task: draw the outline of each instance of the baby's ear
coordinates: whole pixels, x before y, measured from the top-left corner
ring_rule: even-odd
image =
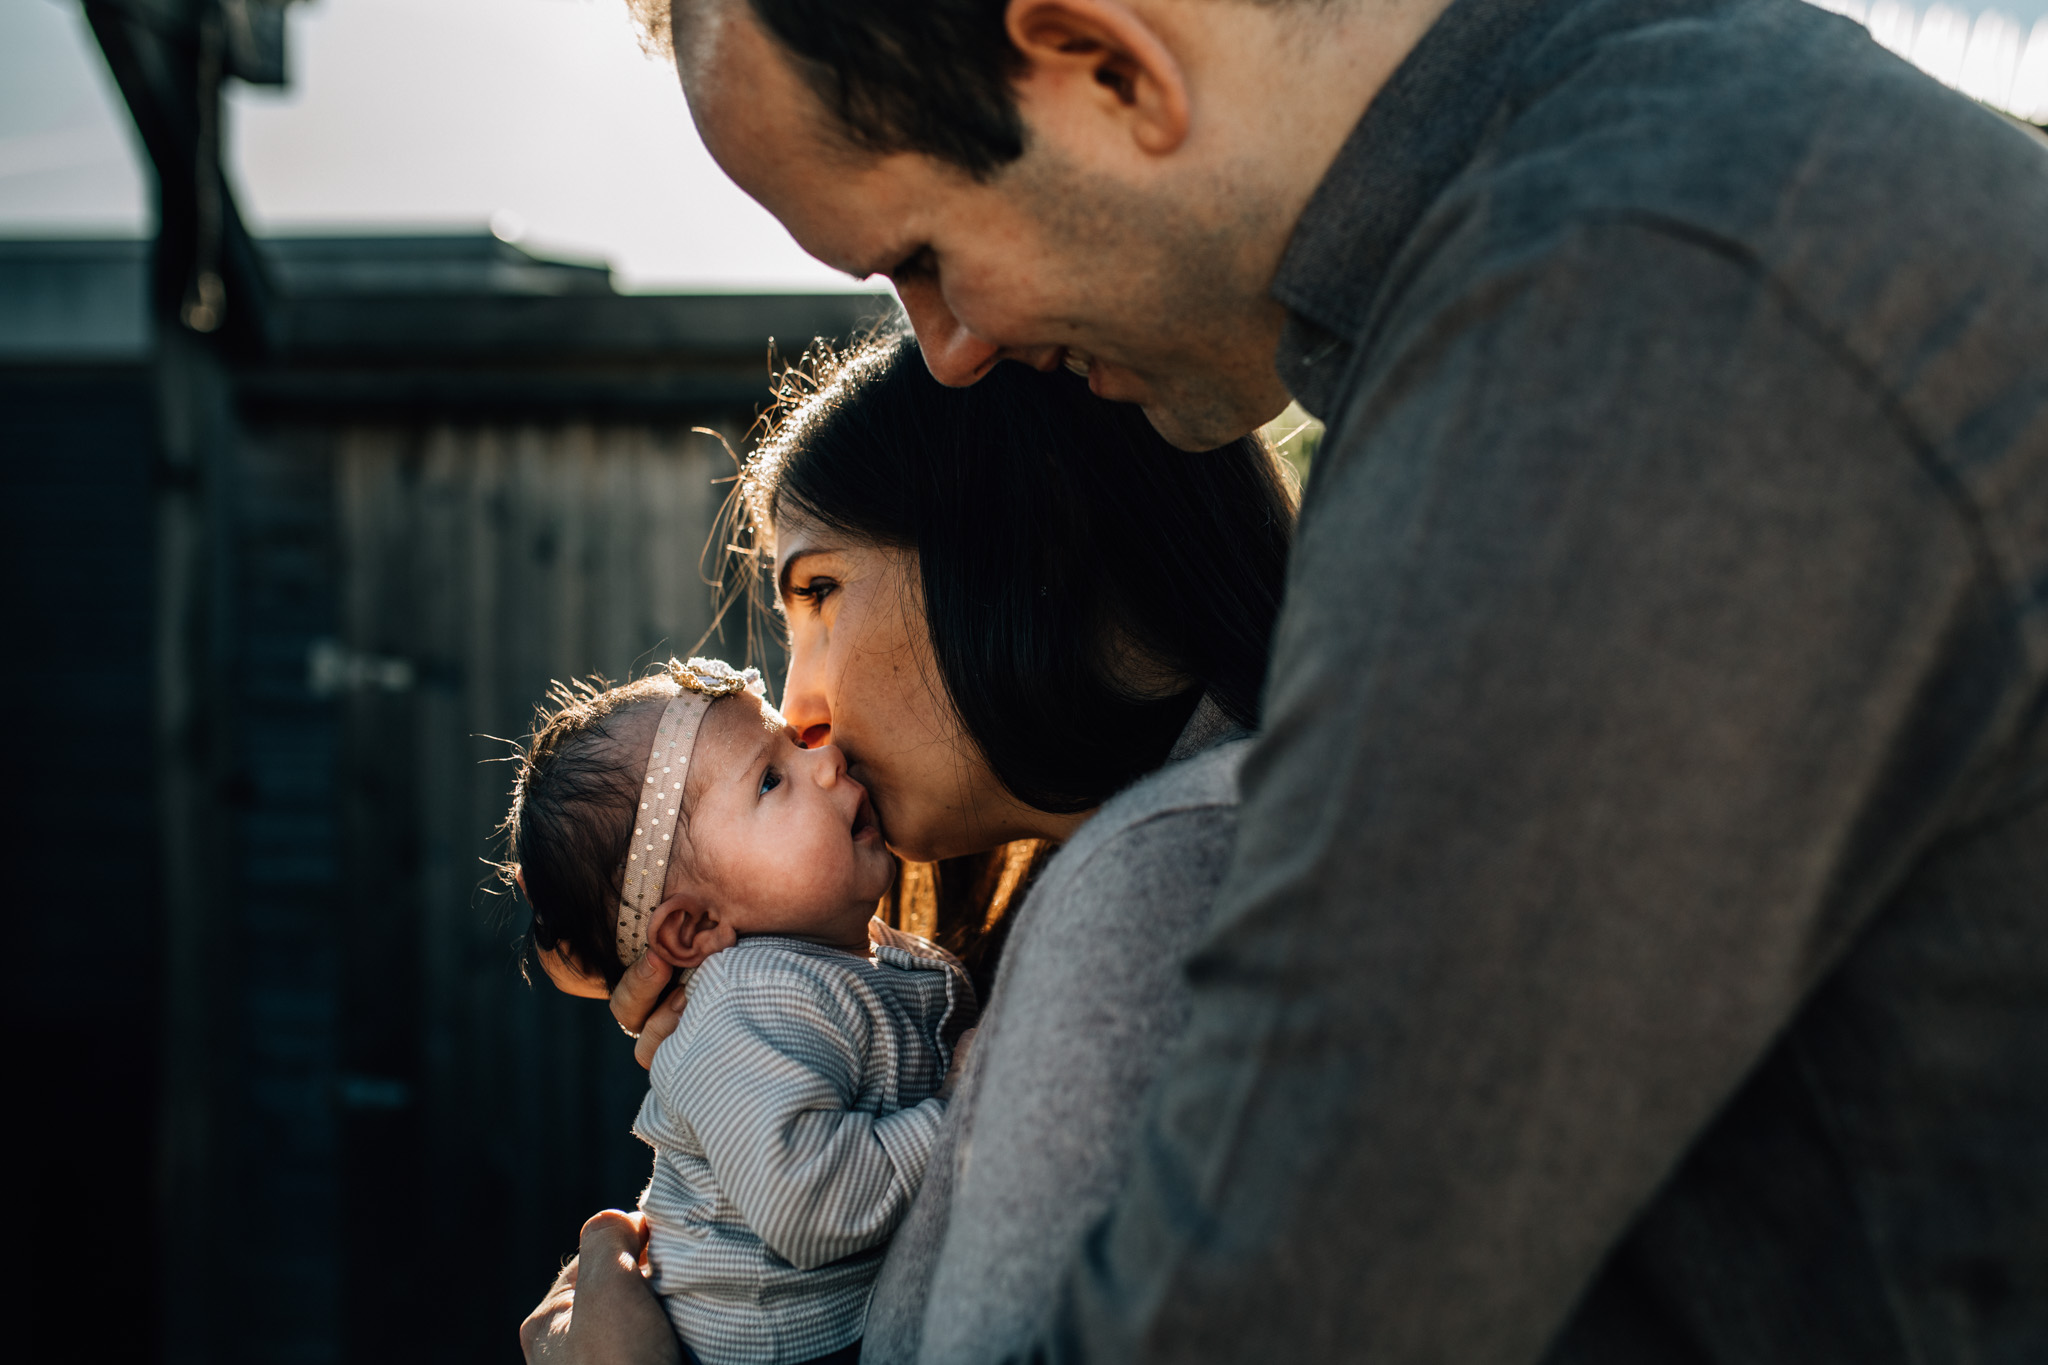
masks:
[[[672,967],[693,968],[715,953],[733,945],[738,937],[730,925],[724,922],[709,902],[689,892],[679,892],[656,906],[649,929],[649,948]]]

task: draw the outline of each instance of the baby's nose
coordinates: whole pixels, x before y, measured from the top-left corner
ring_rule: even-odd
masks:
[[[846,771],[846,761],[842,752],[837,746],[828,743],[808,751],[814,758],[814,778],[821,787],[832,787]]]

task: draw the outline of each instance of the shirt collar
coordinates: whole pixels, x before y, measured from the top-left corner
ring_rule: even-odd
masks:
[[[1248,733],[1225,713],[1212,694],[1205,691],[1167,757],[1169,763],[1191,758],[1223,742],[1242,737]]]
[[[1526,52],[1577,0],[1454,0],[1374,98],[1343,145],[1296,225],[1270,292],[1291,314],[1277,359],[1282,377],[1310,411],[1327,414],[1331,388],[1341,376],[1337,359],[1360,334],[1389,267],[1431,203],[1471,160],[1493,123]]]

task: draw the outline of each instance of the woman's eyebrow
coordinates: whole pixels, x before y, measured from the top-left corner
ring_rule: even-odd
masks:
[[[777,574],[777,598],[786,597],[790,591],[790,580],[796,565],[805,559],[835,552],[835,547],[799,547],[782,562]]]

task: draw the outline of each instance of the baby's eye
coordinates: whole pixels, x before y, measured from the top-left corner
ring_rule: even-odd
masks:
[[[783,779],[778,769],[772,766],[763,771],[758,795],[764,796],[782,784]]]

